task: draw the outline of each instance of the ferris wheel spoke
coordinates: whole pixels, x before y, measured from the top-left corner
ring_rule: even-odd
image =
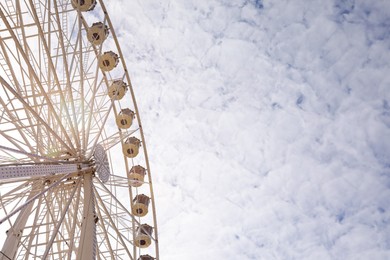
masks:
[[[10,124],[14,125],[14,128],[9,128],[5,131],[9,132],[9,134],[2,130],[0,130],[0,135],[4,138],[3,141],[7,141],[21,153],[25,153],[25,154],[30,156],[31,160],[35,160],[31,156],[35,157],[35,159],[39,157],[42,159],[47,157],[35,155],[35,156],[30,154],[38,152],[33,148],[33,143],[30,143],[36,135],[30,131],[33,126],[37,126],[34,124],[24,125],[20,120],[16,120],[12,114],[9,115],[9,120],[2,118],[2,122],[0,122],[0,126],[6,124]],[[9,111],[7,107],[3,105],[4,111]],[[43,154],[42,149],[38,149],[39,153]],[[3,104],[3,103],[0,97],[0,103]],[[29,152],[26,151],[28,148]],[[44,144],[41,145],[44,147]],[[50,160],[49,158],[46,159]]]
[[[108,99],[106,93],[105,93],[98,99],[96,99],[98,95],[99,88],[103,87],[104,79],[102,79],[98,84],[96,80],[93,82],[94,84],[90,94],[92,97],[87,105],[88,105],[89,111],[87,119],[87,126],[86,130],[89,134],[92,128],[96,128],[92,126],[98,126],[98,134],[96,135],[94,144],[91,147],[91,151],[93,151],[101,134],[101,132],[109,116],[113,106],[112,101]],[[89,141],[91,134],[86,136],[86,144],[89,148]],[[99,71],[97,69],[96,74],[96,79]],[[102,118],[96,118],[97,115]],[[101,103],[96,103],[97,100]]]
[[[90,147],[89,153],[87,158],[90,158],[95,148],[104,132],[104,126],[106,123],[108,119],[109,115],[109,113],[113,107],[112,104],[109,108],[109,110],[104,113],[106,114],[95,114],[94,112],[94,116],[99,116],[101,118],[97,118],[95,117],[95,127],[97,132],[94,137],[91,141],[91,143],[93,143]],[[99,124],[100,121],[100,126]]]
[[[108,247],[111,259],[115,259],[113,252],[114,252],[113,247],[112,248],[110,240],[108,236],[108,231],[105,225],[99,223],[99,227],[102,229],[104,237],[104,240],[102,240],[102,244],[105,240],[106,241],[105,245]],[[102,221],[104,220],[103,215],[102,215],[100,207],[96,207],[98,216],[100,217],[98,218]],[[101,246],[97,247],[100,248],[100,247]]]
[[[5,216],[4,218],[0,219],[0,224],[7,220],[21,210],[32,202],[37,198],[40,196],[41,196],[54,187],[58,185],[65,179],[69,177],[73,173],[69,173],[67,174],[66,174],[56,182],[55,182],[44,189],[39,193],[35,195],[24,203]]]
[[[37,136],[34,127],[29,128],[24,126],[22,123],[22,120],[17,112],[13,113],[12,114],[6,103],[3,99],[4,98],[0,97],[1,104],[4,110],[3,111],[8,115],[10,122],[16,126],[16,131],[17,129],[19,133],[26,145],[30,147],[30,151],[33,151],[32,147],[30,143],[21,129],[23,129],[28,132],[31,136]],[[6,50],[5,52],[4,42],[0,39],[0,45],[3,52],[3,56],[6,61],[7,64],[11,64],[10,63]],[[10,69],[15,87],[19,89],[19,84],[15,82],[17,82],[14,71]],[[32,120],[29,116],[25,116],[27,117],[22,119],[27,119],[27,120],[30,126],[34,126]],[[17,110],[13,102],[10,102],[9,104],[12,111],[17,111]],[[11,101],[9,94],[5,89],[6,98]]]
[[[134,130],[129,130],[125,131],[117,132],[109,136],[102,140],[96,139],[96,138],[94,139],[99,141],[92,146],[92,147],[96,147],[96,145],[100,145],[103,146],[104,150],[107,151],[109,150],[119,143],[127,138],[132,135],[140,129],[132,129]],[[90,150],[88,156],[85,158],[89,158],[92,156],[93,150]]]
[[[80,184],[80,181],[78,181],[76,186],[74,187],[70,196],[67,203],[62,211],[60,219],[58,220],[57,225],[52,233],[51,239],[50,239],[46,248],[46,250],[42,257],[42,259],[46,259],[51,249],[55,239],[63,222],[67,212],[72,202],[72,200]]]
[[[133,220],[133,222],[139,226],[141,226],[141,224],[134,216],[134,215],[129,212],[129,211],[117,198],[106,186],[104,183],[103,183],[98,179],[97,179],[100,186],[98,187],[104,188],[99,190],[101,190],[109,195],[110,195],[110,200],[114,201],[117,206]],[[101,199],[99,201],[102,203],[104,203],[99,193],[96,189],[96,187],[94,187],[95,189],[95,193],[99,195],[97,196]],[[155,241],[156,241],[156,238],[152,236],[150,236],[151,239]]]
[[[16,34],[15,35],[17,39],[21,42],[21,46],[29,60],[33,68],[34,64],[35,65],[37,69],[35,71],[40,74],[38,75],[37,75],[41,81],[43,80],[47,82],[45,74],[42,69],[41,71],[39,68],[43,68],[47,66],[45,63],[35,57],[34,52],[31,48],[29,44],[25,26],[21,9],[20,8],[20,1],[16,1],[18,20],[18,25],[14,24],[14,28],[20,28],[20,33],[17,29],[15,30]],[[20,54],[18,52],[18,58],[19,62],[22,62],[22,58]],[[28,84],[23,84],[25,92],[27,93],[27,89]],[[32,77],[30,71],[28,71],[29,78],[28,76],[27,80],[28,80]],[[23,63],[20,63],[21,65],[21,69]],[[26,83],[26,81],[22,82]]]
[[[97,81],[100,70],[96,66],[95,71],[91,72],[93,63],[89,65],[88,59],[90,52],[95,53],[95,58],[100,55],[102,46],[97,48],[89,44],[84,43],[81,33],[81,27],[88,31],[88,27],[81,13],[77,11],[77,19],[79,31],[78,30],[71,66],[69,66],[79,73],[78,77],[80,80],[78,89],[80,105],[77,112],[81,115],[78,122],[81,124],[81,138],[82,150],[85,151],[88,149],[88,140],[91,135],[90,131],[92,123],[92,115],[95,111],[102,112],[98,108],[94,107],[96,97],[102,82],[98,83]],[[77,55],[77,53],[83,53],[86,55]],[[74,76],[76,76],[75,72]]]
[[[127,245],[122,243],[127,241],[129,245],[133,243],[123,235],[123,230],[119,230],[114,228],[116,227],[111,225],[113,224],[108,220],[104,219],[102,225],[104,225],[108,228],[107,231],[107,235],[109,239],[113,240],[112,244],[117,247],[119,246],[119,245],[124,247],[122,248],[113,248],[113,252],[111,253],[115,254],[115,259],[119,258],[119,253],[123,251],[125,255],[126,253],[126,258],[124,259],[128,259],[129,256],[131,260],[135,258],[128,253],[131,252],[127,249]],[[120,238],[118,242],[118,235],[121,234],[122,236],[122,242]]]
[[[74,148],[71,149],[51,127],[47,124],[45,120],[43,120],[35,110],[31,107],[29,105],[13,88],[0,76],[0,83],[10,91],[24,106],[27,110],[31,112],[31,113],[37,120],[38,121],[45,126],[48,131],[49,132],[61,143],[70,150],[74,152]],[[0,11],[1,13],[1,9]]]
[[[84,152],[87,148],[86,142],[85,121],[85,116],[84,89],[84,80],[83,80],[85,76],[83,64],[84,60],[83,59],[83,55],[79,55],[79,66],[80,72],[79,70],[80,76],[80,90],[81,94],[80,99],[82,100],[81,105],[81,116],[82,122],[81,120],[82,127],[81,125],[82,139],[82,148]],[[81,30],[82,26],[82,19],[80,10],[77,10],[78,16],[77,14],[78,26],[79,29],[78,32],[79,41],[77,47],[79,50],[81,54],[83,49],[82,32]]]
[[[8,215],[8,213],[7,208],[8,204],[15,204],[14,207],[14,208],[22,201],[26,194],[31,194],[31,190],[26,189],[23,193],[19,193],[15,192],[15,188],[12,193],[12,196],[10,196],[10,193],[5,194],[2,196],[0,196],[0,207],[6,216]],[[24,190],[24,187],[20,186],[18,186],[17,189],[20,190]],[[7,222],[8,221],[11,228],[13,226],[10,220],[8,218]],[[16,201],[15,202],[15,197],[13,196],[18,196],[20,200]]]
[[[71,194],[77,190],[74,184],[74,189],[68,194],[69,198],[63,197],[60,195],[64,195],[62,187],[58,187],[43,196],[43,201],[45,206],[43,210],[45,211],[42,218],[41,225],[46,226],[46,231],[42,231],[45,232],[37,235],[46,235],[47,241],[50,241],[50,244],[45,243],[42,249],[46,252],[51,251],[52,255],[57,254],[61,257],[62,248],[61,250],[61,245],[65,246],[64,243],[68,246],[67,240],[59,229],[59,227],[67,226],[66,217],[62,218],[62,214],[64,214],[64,211],[67,212],[67,204],[73,202],[71,199],[73,195]],[[49,240],[49,236],[51,233],[51,239],[56,239],[57,251],[52,247],[54,241]],[[56,224],[56,226],[53,233],[49,225],[53,225]],[[41,259],[46,259],[45,257]],[[36,238],[39,239],[39,237]]]
[[[15,193],[16,194],[24,195],[27,191],[28,193],[29,189],[28,186],[31,186],[31,182],[32,183],[38,179],[36,179],[32,178],[32,179],[25,180],[27,179],[15,179],[8,181],[2,181],[0,187],[5,186],[11,187],[10,189],[14,190],[13,191],[13,198],[15,197]],[[0,193],[1,197],[3,200],[7,198],[3,196],[2,193]],[[7,195],[8,194],[11,192],[7,191]],[[14,189],[13,187],[18,187]],[[16,186],[16,185],[20,185],[21,186]]]
[[[32,225],[30,235],[28,238],[26,235],[26,239],[28,239],[28,242],[26,248],[27,248],[26,252],[31,252],[31,249],[34,238],[36,238],[36,234],[39,233],[39,228],[40,226],[36,224],[39,224],[39,218],[42,213],[42,211],[40,210],[43,203],[42,204],[43,197],[39,197],[39,198],[35,212],[33,223],[35,223],[35,225]],[[28,259],[28,253],[26,256],[26,259]]]
[[[52,29],[50,25],[52,25],[52,15],[48,10],[47,15],[47,22],[49,30],[47,33],[48,40],[44,35],[42,25],[39,19],[37,11],[35,8],[31,8],[32,14],[33,14],[38,31],[39,39],[40,39],[45,53],[46,53],[49,79],[48,77],[47,83],[51,81],[50,76],[51,75],[53,76],[55,84],[59,90],[58,92],[60,97],[61,105],[64,106],[64,109],[60,109],[65,112],[67,122],[71,129],[74,139],[77,139],[77,135],[75,129],[74,123],[69,113],[68,105],[65,99],[63,90],[61,89],[61,85],[54,62],[53,63],[51,52],[50,50],[51,38],[52,37],[58,34],[62,34],[60,30],[62,26],[58,26],[59,33],[49,31]],[[63,58],[64,66],[67,68],[66,57]],[[32,0],[29,0],[31,7],[34,7],[34,4]],[[61,36],[59,36],[59,44],[61,45],[62,41],[61,40]],[[58,124],[62,125],[61,120],[58,120]],[[45,9],[50,10],[50,7],[45,7]],[[68,80],[65,85],[70,84]],[[62,126],[61,129],[63,130],[66,129]],[[69,79],[69,77],[66,78]]]
[[[0,163],[1,161],[12,162],[18,162],[22,163],[23,159],[24,158],[17,157],[14,155],[12,155],[12,152],[22,154],[26,154],[27,152],[16,142],[15,142],[13,138],[5,134],[4,132],[0,131],[0,135],[4,137],[6,139],[2,141],[4,141],[6,140],[18,148],[19,149],[14,149],[2,146],[0,146],[0,150],[2,151],[2,154],[0,158]],[[34,159],[30,156],[29,156],[26,158],[32,159]]]
[[[28,131],[27,129],[28,127],[22,124],[16,122],[20,122],[19,120],[11,121],[13,117],[10,114],[10,121],[5,122],[1,122],[0,125],[4,123],[9,123],[14,125],[16,129],[8,129],[8,131],[12,133],[12,136],[8,134],[7,134],[2,130],[0,130],[0,135],[2,136],[10,143],[16,148],[25,152],[26,152],[24,148],[22,148],[22,144],[27,147],[30,151],[30,152],[34,152],[33,146],[32,145],[27,137],[22,129],[26,129],[26,131]],[[18,132],[19,136],[15,137],[15,132]],[[3,109],[4,107],[7,112],[9,110],[3,105]],[[17,138],[21,138],[21,140],[19,139]]]
[[[27,183],[30,183],[27,181],[28,182],[24,181],[23,182],[23,183],[17,186],[13,189],[7,192],[2,194],[0,193],[1,197],[0,195],[0,200],[2,200],[2,206],[4,203],[4,199],[8,197],[11,194],[15,194],[16,191],[20,191],[24,189],[22,188],[25,188]],[[4,208],[3,206],[2,208]]]
[[[29,153],[21,148],[16,142],[12,142],[14,141],[7,135],[6,135],[1,131],[0,130],[0,134],[13,144],[19,149],[15,149],[13,148],[7,147],[0,145],[0,150],[21,154],[28,156],[33,161],[39,160],[43,160],[49,162],[59,162],[55,159],[51,159],[53,158],[37,155],[38,154]],[[6,165],[2,164],[4,165],[0,166],[0,171],[1,173],[1,168]],[[18,164],[19,166],[22,164]],[[0,175],[0,179],[2,178]],[[30,165],[32,164],[31,162]],[[36,163],[39,164],[41,163]]]
[[[111,216],[112,212],[110,212],[107,208],[100,195],[97,191],[95,187],[94,186],[96,196],[98,200],[99,204],[104,212],[107,219],[103,218],[102,217],[102,221],[108,221],[111,227],[113,228],[117,235],[120,243],[122,244],[127,254],[130,258],[130,259],[134,260],[133,256],[132,255],[128,249],[124,240],[127,238],[123,237],[123,236],[122,232],[119,231],[116,225]]]
[[[4,243],[2,251],[5,255],[10,256],[14,256],[17,250],[18,245],[21,238],[21,233],[25,226],[27,222],[30,213],[33,206],[33,204],[29,203],[24,206],[21,210],[21,214],[19,214],[13,226],[12,224],[7,235],[7,238]],[[37,192],[32,190],[29,194],[27,200],[28,201],[33,198],[36,194]],[[0,224],[2,223],[0,220]],[[16,234],[18,235],[13,235]]]
[[[45,212],[45,214],[46,218],[44,223],[43,221],[43,225],[46,226],[47,233],[46,236],[46,241],[49,241],[50,234],[51,230],[49,224],[50,223],[56,223],[55,210],[56,210],[55,199],[56,194],[59,190],[50,190],[47,195],[45,194],[41,197],[43,197],[43,201],[45,205],[46,214]],[[48,246],[45,242],[45,248],[46,250]],[[53,253],[53,249],[50,245],[51,252]]]
[[[50,114],[52,114],[59,126],[62,134],[72,148],[70,148],[60,137],[58,141],[62,143],[66,147],[74,153],[75,149],[67,132],[61,122],[59,115],[58,115],[54,106],[51,100],[48,95],[45,91],[41,83],[39,78],[35,72],[34,68],[30,62],[26,53],[23,49],[19,41],[6,18],[3,11],[0,8],[0,15],[11,36],[14,40],[15,46],[18,50],[18,52],[22,57],[24,61],[29,68],[29,72],[31,73],[33,79],[40,89],[41,93],[45,99],[49,108]],[[34,115],[34,116],[38,116],[37,111],[36,113],[10,85],[1,77],[1,81],[2,85],[7,87],[7,89],[25,105]],[[51,129],[49,125],[39,117],[41,122],[47,126],[50,130],[49,131],[53,133],[55,137],[59,137],[58,136],[53,129]]]
[[[67,16],[62,14],[61,13],[62,17],[66,17],[62,20],[66,22],[61,26],[60,19],[60,13],[58,7],[57,1],[54,1],[54,5],[57,24],[57,27],[60,28],[60,32],[58,34],[59,43],[61,50],[63,62],[65,68],[69,68],[68,58],[66,54],[68,53],[67,48],[69,48],[69,45],[65,46],[65,42],[70,42],[65,40],[65,35],[67,35],[67,28],[64,24],[68,25],[67,24]],[[75,132],[75,138],[79,147],[80,143],[80,137],[79,130],[77,126],[77,120],[75,107],[73,93],[71,86],[71,76],[69,70],[65,69],[66,87],[66,91],[68,95],[70,100],[69,100],[73,117],[73,122],[72,127]],[[80,147],[77,148],[80,149]]]

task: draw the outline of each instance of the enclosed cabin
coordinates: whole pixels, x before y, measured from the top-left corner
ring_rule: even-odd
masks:
[[[108,90],[108,94],[111,100],[112,99],[117,100],[121,100],[124,96],[127,90],[127,84],[121,80],[117,80],[113,81]]]
[[[73,8],[76,9],[77,9],[83,12],[88,11],[90,11],[94,9],[97,3],[96,0],[72,0],[71,3]]]
[[[143,194],[140,194],[136,196],[133,201],[132,210],[133,215],[140,217],[141,217],[145,216],[148,212],[148,207],[150,202],[150,198],[147,196]]]
[[[153,233],[153,227],[152,227],[147,224],[143,224],[139,226],[136,229],[135,245],[138,247],[143,248],[149,247],[151,243],[151,237]]]
[[[127,129],[131,127],[133,120],[135,117],[135,113],[131,110],[129,108],[125,108],[124,110],[123,108],[117,116],[116,119],[117,126],[121,129]]]
[[[110,71],[116,67],[119,63],[119,56],[115,53],[112,51],[106,51],[108,52],[104,52],[104,54],[99,57],[99,61],[98,61],[100,69],[106,72]]]
[[[155,258],[154,258],[149,255],[142,255],[136,260],[155,260]]]
[[[135,187],[139,187],[144,183],[144,179],[146,174],[146,169],[143,167],[139,165],[138,165],[131,167],[129,174],[130,186]]]
[[[135,137],[129,137],[125,142],[122,147],[124,155],[127,157],[132,158],[136,157],[138,155],[140,146],[141,146],[141,141]]]
[[[104,40],[108,37],[109,33],[108,27],[101,22],[96,22],[98,23],[93,23],[91,27],[90,26],[87,33],[87,37],[90,42],[94,45],[98,45],[102,44]]]

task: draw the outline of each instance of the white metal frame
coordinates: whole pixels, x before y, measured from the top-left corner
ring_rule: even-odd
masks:
[[[0,259],[136,259],[143,254],[152,254],[159,260],[157,223],[151,173],[143,130],[133,88],[120,45],[104,3],[100,0],[93,11],[83,12],[74,8],[69,0],[5,0],[0,2],[0,111],[0,232],[8,230],[0,254]],[[91,45],[86,36],[86,32],[97,16],[109,29],[109,38],[99,46]],[[133,216],[131,212],[133,198],[140,193],[146,193],[151,198],[150,213],[142,218]],[[150,248],[142,249],[135,247],[136,228],[146,222],[154,228],[150,237],[153,242]],[[123,143],[129,136],[135,136],[142,141],[141,152],[135,159],[120,155]],[[119,65],[113,71],[103,72],[98,65],[98,57],[108,49],[119,55]],[[115,117],[121,109],[128,107],[135,112],[136,119],[130,129],[118,129],[115,124]],[[122,100],[111,100],[106,92],[110,84],[117,79],[125,81],[129,90]],[[141,187],[132,187],[129,173],[131,166],[142,164],[147,170],[147,177]],[[104,184],[97,176],[96,169],[104,162],[105,171],[111,170],[111,177]],[[107,154],[103,160],[93,157],[96,145],[104,148]]]

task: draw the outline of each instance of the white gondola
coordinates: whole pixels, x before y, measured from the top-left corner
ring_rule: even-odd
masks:
[[[123,145],[123,152],[126,157],[133,158],[137,156],[139,152],[139,149],[141,145],[141,141],[135,137],[129,137],[125,142]]]
[[[108,27],[101,22],[96,22],[98,23],[93,23],[91,27],[89,28],[87,34],[88,41],[95,45],[99,45],[103,43],[106,38],[108,37],[109,33]]]
[[[130,183],[129,181],[130,186],[135,187],[140,187],[144,182],[144,178],[146,174],[146,169],[143,167],[139,165],[137,165],[132,167],[129,173],[129,177]]]
[[[142,225],[137,227],[136,231],[135,244],[137,247],[144,248],[149,247],[151,243],[151,238],[153,231],[153,227],[152,227],[147,224],[142,224]]]
[[[155,260],[155,258],[154,258],[149,255],[142,255],[137,259],[140,260]]]
[[[141,217],[145,216],[148,212],[148,207],[150,202],[150,198],[147,196],[143,194],[140,194],[136,196],[133,201],[132,210],[133,215],[140,217]]]
[[[123,109],[122,109],[120,113],[117,115],[116,120],[117,126],[121,129],[127,129],[131,127],[133,120],[135,116],[135,113],[131,110],[127,108]]]
[[[113,69],[118,65],[119,61],[119,56],[115,53],[111,51],[106,51],[108,52],[104,52],[104,54],[100,56],[99,61],[99,66],[102,70],[107,72],[112,70]]]
[[[124,96],[127,90],[127,84],[121,80],[117,80],[113,81],[109,88],[108,93],[109,97],[112,99],[117,100],[121,100]]]
[[[72,0],[71,3],[74,9],[78,9],[83,12],[88,11],[90,11],[94,9],[97,3],[96,0]]]

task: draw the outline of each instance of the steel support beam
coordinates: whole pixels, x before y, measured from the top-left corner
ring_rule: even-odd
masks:
[[[83,186],[84,191],[83,206],[84,206],[83,211],[82,227],[81,228],[80,241],[77,253],[77,260],[92,260],[96,259],[96,229],[97,215],[95,211],[95,200],[93,188],[92,173],[84,173]]]
[[[4,260],[15,259],[15,255],[18,249],[22,234],[24,228],[30,215],[31,211],[33,207],[34,203],[28,203],[20,212],[16,220],[14,225],[7,231],[7,237],[3,246],[2,250],[0,254],[0,260]],[[34,197],[38,193],[38,189],[32,189],[27,199],[27,202]]]

